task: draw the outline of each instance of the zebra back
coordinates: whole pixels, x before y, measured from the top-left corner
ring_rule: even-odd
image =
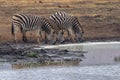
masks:
[[[68,15],[64,12],[56,12],[56,13],[50,16],[50,19],[56,24],[59,29],[60,29],[65,27],[60,27],[63,26],[66,19],[66,15]]]

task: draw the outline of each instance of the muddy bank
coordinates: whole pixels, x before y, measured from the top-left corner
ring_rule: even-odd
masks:
[[[53,62],[57,62],[72,61],[82,61],[82,58],[84,58],[84,53],[86,52],[80,51],[70,51],[65,49],[59,50],[61,49],[44,49],[42,48],[38,46],[40,45],[30,44],[1,44],[0,47],[0,62],[33,62],[38,63]],[[37,48],[41,48],[42,49],[35,49]]]

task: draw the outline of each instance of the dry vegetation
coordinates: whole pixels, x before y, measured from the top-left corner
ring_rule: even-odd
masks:
[[[98,39],[119,39],[120,37],[120,0],[113,0],[115,1],[109,0],[60,0],[58,3],[57,0],[20,0],[0,0],[0,43],[7,42],[7,41],[11,42],[13,39],[13,37],[11,35],[11,18],[13,14],[18,13],[23,13],[36,15],[41,16],[45,16],[47,17],[52,14],[56,12],[57,11],[64,11],[71,14],[76,16],[78,17],[80,22],[83,27],[85,32],[84,36],[85,40]],[[19,33],[19,39],[21,39],[21,35]],[[33,37],[28,34],[28,37]]]

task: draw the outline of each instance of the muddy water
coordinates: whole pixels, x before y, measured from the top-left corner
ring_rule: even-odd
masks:
[[[73,62],[68,65],[65,65],[69,63],[67,63],[61,64],[63,65],[53,66],[46,66],[38,67],[40,65],[35,64],[33,64],[38,66],[37,67],[35,66],[32,65],[33,67],[29,68],[25,67],[26,68],[22,67],[21,69],[16,69],[11,63],[7,63],[1,62],[0,65],[0,80],[97,80],[120,80],[120,62],[119,64],[120,58],[120,42],[101,42],[99,43],[91,43],[73,44],[64,45],[50,46],[43,46],[41,47],[48,48],[55,48],[66,49],[64,48],[71,50],[79,50],[88,52],[86,54],[85,52],[85,57],[82,62],[76,62],[76,64]],[[31,65],[30,65],[26,65],[30,67]]]
[[[81,67],[83,65],[97,65],[110,64],[114,64],[119,63],[120,59],[120,42],[98,42],[94,43],[89,43],[73,44],[62,45],[52,46],[43,46],[41,47],[48,48],[57,48],[55,47],[62,49],[75,50],[79,50],[84,52],[88,52],[83,55],[85,55],[85,59],[82,59],[84,60],[80,63]]]

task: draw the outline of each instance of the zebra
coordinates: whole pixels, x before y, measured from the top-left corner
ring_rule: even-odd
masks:
[[[53,35],[53,31],[51,27],[52,26],[49,22],[45,17],[40,17],[28,14],[14,14],[12,17],[12,26],[11,30],[12,34],[14,37],[15,42],[17,42],[17,36],[16,35],[19,29],[20,29],[20,30],[22,34],[22,38],[24,42],[27,42],[26,32],[29,31],[36,31],[37,35],[37,42],[40,43],[40,41],[42,38],[42,37],[41,33],[44,32],[45,34],[45,38],[50,41],[51,41],[53,36],[51,35]]]
[[[84,31],[80,23],[79,22],[77,17],[75,16],[73,16],[67,13],[62,11],[59,11],[49,17],[51,21],[55,24],[56,24],[54,27],[54,28],[56,32],[56,34],[57,34],[59,39],[62,39],[62,41],[64,41],[63,34],[64,31],[67,31],[68,35],[69,38],[73,40],[80,41],[84,40],[83,39],[83,36],[82,38]],[[70,36],[73,35],[74,32],[75,36],[75,39]],[[62,35],[62,38],[61,37]]]

